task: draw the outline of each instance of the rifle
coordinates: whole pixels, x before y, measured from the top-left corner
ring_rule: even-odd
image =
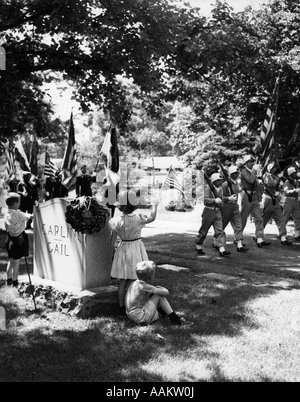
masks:
[[[207,184],[212,192],[215,197],[215,194],[213,186],[211,182],[210,181],[210,180],[205,172],[203,170],[204,175],[204,179]]]
[[[232,187],[232,183],[229,177],[228,173],[224,167],[218,159],[218,163],[220,167],[224,180],[227,182],[229,190],[230,190],[231,195],[234,194],[233,188]]]

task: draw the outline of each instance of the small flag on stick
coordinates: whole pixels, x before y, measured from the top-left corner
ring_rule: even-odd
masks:
[[[184,195],[185,195],[184,192],[183,187],[180,183],[178,179],[175,174],[174,169],[173,171],[172,165],[169,169],[168,173],[163,184],[161,188],[161,190],[166,189],[176,189],[182,193]]]
[[[52,161],[51,160],[50,156],[47,150],[46,149],[45,156],[44,174],[44,177],[54,177],[56,172],[58,171],[58,169],[55,163]]]

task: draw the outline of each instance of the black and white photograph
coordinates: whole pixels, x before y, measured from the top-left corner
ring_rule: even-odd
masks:
[[[134,400],[165,398],[201,399],[200,383],[288,383],[300,380],[300,0],[0,0],[0,383],[102,383],[98,396],[102,399],[125,397]]]

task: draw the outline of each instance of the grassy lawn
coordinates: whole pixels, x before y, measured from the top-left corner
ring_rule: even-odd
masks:
[[[6,252],[0,248],[0,305],[5,307],[7,315],[7,329],[0,332],[0,381],[58,381],[143,382],[158,381],[219,382],[224,381],[283,382],[300,381],[300,348],[299,344],[300,328],[300,243],[288,248],[282,247],[276,238],[276,228],[272,224],[267,227],[267,237],[274,243],[267,249],[258,249],[252,241],[252,225],[247,226],[246,241],[250,248],[248,254],[236,253],[232,234],[227,235],[228,248],[233,254],[227,258],[220,258],[212,248],[212,237],[210,233],[205,244],[207,253],[206,257],[196,257],[193,243],[200,219],[199,211],[184,213],[165,212],[161,207],[157,220],[145,230],[144,239],[149,255],[160,267],[157,271],[157,282],[171,291],[170,302],[178,312],[194,322],[194,326],[173,328],[166,319],[150,327],[137,327],[125,319],[110,315],[83,320],[57,312],[44,310],[37,314],[33,313],[31,300],[20,299],[14,289],[5,287]],[[1,234],[1,247],[5,237]],[[174,269],[170,264],[183,268]]]

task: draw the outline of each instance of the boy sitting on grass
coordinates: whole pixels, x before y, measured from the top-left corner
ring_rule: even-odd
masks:
[[[154,279],[156,267],[155,263],[152,261],[143,261],[137,264],[136,271],[138,279],[133,282],[129,287],[126,294],[125,307],[126,305],[126,313],[129,319],[140,325],[145,325],[150,324],[162,318],[167,317],[170,319],[171,325],[190,325],[193,323],[189,323],[175,313],[171,307],[166,297],[169,296],[169,291],[164,287],[152,285]]]

